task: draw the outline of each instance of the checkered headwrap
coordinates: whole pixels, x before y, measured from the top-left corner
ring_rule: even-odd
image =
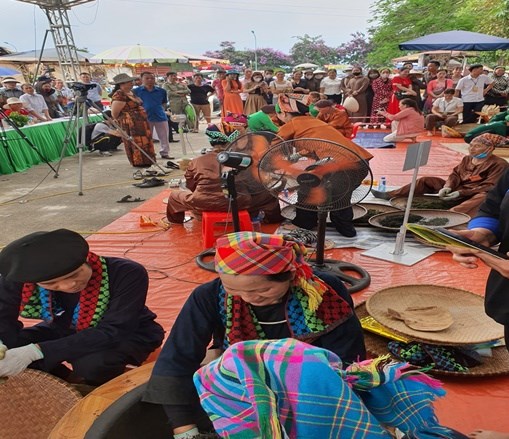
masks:
[[[412,438],[427,439],[450,438],[452,434],[450,430],[440,425],[436,419],[432,402],[445,394],[439,382],[418,371],[408,371],[407,363],[393,363],[386,357],[353,364],[343,371],[341,360],[335,353],[291,339],[269,341],[253,340],[236,343],[225,351],[221,358],[210,363],[194,373],[194,381],[203,407],[208,414],[220,436],[235,439],[250,437],[277,438],[336,438],[379,439],[392,437],[381,425],[396,427]]]
[[[495,134],[489,133],[484,133],[472,139],[471,144],[480,144],[487,147],[492,147],[494,148],[506,145],[507,141],[506,137]]]
[[[253,232],[238,232],[225,235],[217,240],[215,260],[215,268],[218,273],[238,275],[270,275],[290,271],[295,272],[294,285],[302,288],[309,297],[310,310],[316,310],[321,303],[323,294],[329,289],[318,277],[314,276],[312,269],[304,258],[307,252],[305,247],[300,243],[284,239],[283,236],[265,234]]]

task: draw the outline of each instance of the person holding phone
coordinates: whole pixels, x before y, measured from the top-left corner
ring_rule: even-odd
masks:
[[[509,250],[509,172],[507,169],[493,189],[487,194],[485,202],[481,206],[476,217],[471,220],[468,225],[468,230],[456,231],[454,232],[477,243],[490,247],[499,243],[499,252],[507,254]],[[497,322],[504,325],[506,346],[509,350],[509,297],[507,293],[509,289],[509,260],[504,260],[480,250],[450,246],[446,248],[453,253],[453,259],[466,268],[477,268],[480,260],[490,267],[491,271],[486,284],[485,305],[486,313]]]
[[[509,170],[506,170],[494,188],[488,193],[485,201],[481,206],[476,217],[471,220],[468,225],[468,230],[454,231],[459,235],[480,244],[490,247],[499,243],[499,253],[509,254]],[[448,246],[447,248],[453,255],[454,260],[467,268],[474,269],[478,267],[480,261],[487,265],[491,270],[486,283],[485,292],[485,309],[488,316],[504,326],[505,346],[509,351],[509,260],[505,260],[476,249]],[[469,435],[470,438],[483,439],[509,439],[509,434],[489,431],[477,430]]]

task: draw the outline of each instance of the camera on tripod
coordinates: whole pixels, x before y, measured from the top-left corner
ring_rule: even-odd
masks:
[[[79,82],[75,82],[70,85],[70,88],[76,92],[81,96],[87,96],[88,91],[98,86],[94,83],[87,84]]]

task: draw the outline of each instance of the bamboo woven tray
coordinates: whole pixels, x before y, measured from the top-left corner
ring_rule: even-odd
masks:
[[[367,213],[367,209],[363,206],[360,204],[354,204],[356,205],[352,205],[353,215],[353,220],[355,220],[364,217]]]
[[[426,224],[428,227],[432,228],[436,227],[449,228],[464,224],[470,220],[470,216],[463,213],[454,212],[447,210],[423,209],[411,209],[410,214],[422,216],[426,220],[430,220],[438,218],[448,218],[448,224],[434,226]],[[381,224],[381,221],[392,216],[403,215],[403,210],[398,212],[390,212],[378,214],[373,216],[368,220],[370,224],[376,227],[384,229],[384,230],[399,231],[401,227],[389,227]]]
[[[438,197],[422,196],[413,196],[412,207],[414,209],[418,209],[445,210],[449,209],[458,203],[452,201],[448,201],[442,200]],[[394,197],[389,200],[391,206],[405,211],[408,200],[408,197]]]
[[[482,364],[478,366],[469,368],[468,372],[452,372],[441,370],[432,369],[430,373],[439,375],[454,376],[482,377],[509,374],[509,353],[505,346],[492,348],[492,357],[486,358]],[[387,346],[389,339],[365,330],[364,335],[366,349],[371,356],[375,357],[388,354],[389,352]],[[355,311],[359,319],[369,316],[366,308],[366,304],[362,303],[356,307]]]
[[[55,425],[64,415],[69,410],[82,398],[79,392],[66,382],[47,373],[31,369],[27,369],[19,375],[9,378],[4,382],[0,384],[0,410],[2,422],[0,438],[36,439],[46,439]]]
[[[401,285],[380,290],[367,300],[366,305],[369,314],[380,323],[395,332],[414,340],[437,344],[452,345],[462,345],[483,343],[499,339],[504,336],[503,326],[495,322],[485,314],[483,297],[467,291],[454,288],[434,285]],[[452,315],[454,322],[449,328],[438,332],[425,332],[412,329],[403,322],[390,317],[387,312],[388,307],[400,312],[411,306],[438,306],[448,310]]]
[[[366,209],[366,213],[362,217],[356,218],[354,217],[355,225],[362,226],[370,226],[368,219],[377,214],[391,212],[400,212],[400,210],[395,207],[386,204],[372,203],[364,203],[357,204],[365,209]],[[375,211],[375,213],[372,212]]]

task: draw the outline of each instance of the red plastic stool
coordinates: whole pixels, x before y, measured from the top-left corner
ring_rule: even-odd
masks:
[[[231,213],[225,212],[220,212],[211,211],[202,213],[202,231],[203,249],[213,248],[216,240],[215,232],[221,230],[224,234],[225,230],[225,226],[224,223],[229,223],[233,226],[233,222]],[[239,223],[241,231],[252,231],[253,229],[252,223],[248,211],[244,210],[239,210]],[[218,223],[223,223],[219,227]]]

